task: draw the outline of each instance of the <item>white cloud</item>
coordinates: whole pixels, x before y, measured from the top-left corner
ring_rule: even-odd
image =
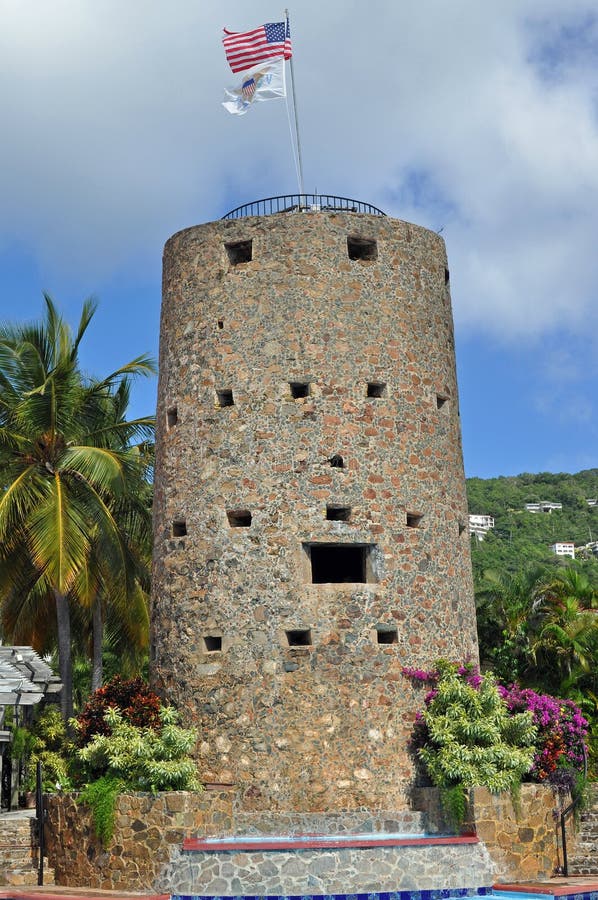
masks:
[[[598,163],[597,78],[589,62],[596,37],[593,3],[580,0],[543,0],[541,18],[535,0],[507,0],[491,6],[474,0],[373,1],[366,10],[357,2],[304,0],[292,24],[307,190],[321,190],[370,201],[394,215],[444,230],[450,253],[454,304],[458,326],[510,338],[530,338],[554,328],[598,333],[595,294],[598,266],[594,245],[598,226]],[[19,239],[59,270],[68,267],[106,276],[132,258],[155,258],[165,238],[180,227],[216,217],[241,202],[296,190],[284,105],[264,104],[239,121],[220,107],[223,84],[234,83],[219,43],[222,25],[242,30],[273,18],[272,3],[215,3],[97,0],[5,0],[0,5],[0,68],[3,139],[0,145],[0,190],[4,201],[0,240]]]

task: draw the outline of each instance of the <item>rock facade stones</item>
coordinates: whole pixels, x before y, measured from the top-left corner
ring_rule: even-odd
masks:
[[[560,862],[557,842],[556,823],[553,814],[555,807],[555,797],[550,787],[537,784],[523,784],[515,801],[507,791],[494,796],[485,788],[475,788],[470,791],[469,813],[464,828],[475,833],[484,844],[494,864],[497,882],[544,881],[551,878]],[[427,827],[440,831],[446,830],[448,826],[443,814],[437,788],[424,788],[414,791],[413,800],[422,811]]]
[[[45,831],[46,845],[49,864],[54,867],[56,885],[124,891],[152,890],[185,838],[201,833],[205,834],[225,832],[231,828],[231,795],[224,793],[165,792],[158,794],[121,794],[117,799],[113,840],[106,850],[95,834],[90,810],[78,802],[77,795],[48,795],[45,799],[47,813]]]
[[[414,766],[406,748],[422,692],[400,673],[403,666],[429,666],[439,657],[476,659],[477,649],[447,263],[443,240],[433,232],[390,218],[346,212],[285,213],[212,223],[184,230],[167,241],[164,257],[157,440],[151,670],[154,686],[176,704],[200,731],[199,757],[204,781],[237,786],[242,810],[299,811],[404,808]]]
[[[216,896],[263,895],[296,896],[489,887],[495,881],[549,880],[558,861],[552,812],[553,798],[550,789],[539,785],[524,785],[515,810],[508,795],[492,796],[483,788],[471,792],[471,825],[476,827],[480,844],[415,846],[286,851],[265,850],[210,852],[183,851],[183,839],[200,835],[267,834],[281,825],[274,812],[267,815],[240,811],[233,791],[194,793],[176,792],[154,795],[121,795],[118,799],[114,838],[109,848],[105,850],[94,835],[90,812],[71,795],[51,795],[46,798],[48,812],[46,834],[49,864],[56,870],[56,883],[62,886],[102,888],[106,890],[163,892],[169,894]],[[287,834],[316,831],[320,833],[431,833],[443,827],[437,789],[421,789],[417,798],[425,812],[367,814],[356,810],[348,813],[288,815],[286,822]]]

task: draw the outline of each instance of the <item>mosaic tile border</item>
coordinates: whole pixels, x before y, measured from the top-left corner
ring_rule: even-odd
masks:
[[[456,889],[439,889],[370,893],[362,893],[291,895],[223,895],[218,897],[210,895],[172,895],[170,900],[457,900],[457,898],[475,898],[493,894],[493,887],[483,887],[476,890],[468,888]],[[590,897],[576,897],[575,900],[598,900],[598,895]]]

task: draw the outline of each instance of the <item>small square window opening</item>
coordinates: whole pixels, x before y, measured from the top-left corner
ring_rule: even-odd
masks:
[[[187,535],[187,530],[186,521],[182,519],[178,520],[174,520],[172,523],[172,533],[174,537],[183,537]]]
[[[349,521],[351,514],[351,507],[326,505],[326,519],[330,521]]]
[[[377,637],[377,643],[387,645],[398,643],[398,633],[397,628],[393,627],[379,626],[376,631]]]
[[[448,407],[447,406],[449,399],[448,395],[436,394],[436,405],[438,410]]]
[[[227,254],[230,264],[234,266],[251,261],[252,259],[252,240],[244,240],[225,244]]]
[[[167,425],[168,429],[174,428],[178,422],[178,411],[176,405],[167,410]]]
[[[312,644],[311,629],[293,629],[286,631],[288,646],[292,647],[311,646]]]
[[[233,391],[230,389],[226,389],[222,390],[216,390],[217,403],[220,408],[228,407],[234,405]]]
[[[230,527],[239,528],[250,527],[252,520],[252,513],[248,510],[243,509],[239,510],[231,510],[227,511],[227,516]]]
[[[386,396],[387,388],[386,383],[378,382],[368,382],[367,387],[367,391],[366,396],[369,398],[382,398]]]
[[[222,650],[222,637],[219,635],[206,635],[203,639],[205,651],[210,653],[214,652],[218,652]]]
[[[414,528],[418,528],[420,525],[423,518],[423,514],[408,512],[406,515],[406,521],[407,527]]]
[[[344,458],[339,454],[334,454],[329,460],[330,466],[334,468],[338,468],[342,469],[345,468]]]
[[[296,399],[308,397],[310,393],[310,386],[309,382],[289,382],[290,391],[293,399]]]
[[[377,259],[377,241],[374,239],[369,239],[358,236],[347,236],[347,245],[348,255],[351,260],[355,260],[372,261]]]

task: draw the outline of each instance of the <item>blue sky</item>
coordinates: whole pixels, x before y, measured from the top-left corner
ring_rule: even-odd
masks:
[[[473,0],[373,0],[364,19],[363,5],[352,0],[302,1],[291,17],[306,188],[369,201],[394,216],[442,231],[449,251],[466,474],[483,477],[542,471],[576,471],[598,465],[598,64],[598,20],[594,2],[575,0],[506,0],[492,5]],[[82,354],[88,371],[102,375],[142,352],[158,353],[161,255],[165,240],[180,228],[217,218],[240,203],[297,190],[284,100],[261,104],[241,118],[230,116],[220,105],[223,87],[235,85],[220,44],[222,25],[241,31],[282,16],[270,3],[223,2],[115,0],[0,0],[0,198],[0,319],[33,319],[42,313],[42,291],[47,290],[74,324],[84,298],[94,294],[101,302]],[[156,382],[136,384],[132,413],[154,411]]]

